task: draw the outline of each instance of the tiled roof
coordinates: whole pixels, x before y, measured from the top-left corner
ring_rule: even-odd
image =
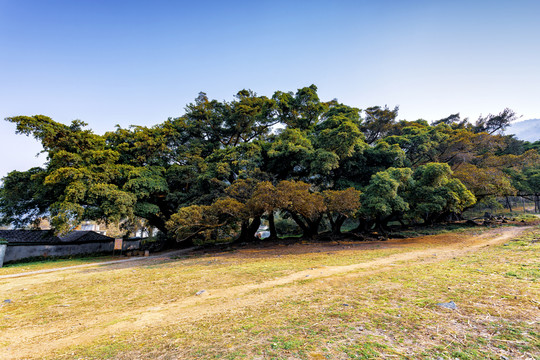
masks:
[[[108,241],[114,241],[114,238],[109,237],[98,233],[93,231],[74,231],[60,238],[63,243],[80,243]]]
[[[61,243],[60,238],[57,237],[52,230],[0,230],[0,239],[6,239],[9,244],[20,243],[31,244],[48,244]]]

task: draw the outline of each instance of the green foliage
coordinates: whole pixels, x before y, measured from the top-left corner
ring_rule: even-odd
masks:
[[[540,164],[535,167],[528,167],[524,168],[521,172],[514,172],[512,180],[513,184],[520,194],[529,195],[533,195],[540,194]]]
[[[379,172],[372,176],[368,186],[365,189],[361,198],[362,207],[361,212],[366,217],[379,218],[386,217],[394,213],[401,213],[409,210],[409,205],[403,197],[407,189],[410,185],[412,170],[408,168],[390,168],[386,170]]]
[[[370,181],[372,176],[377,173],[385,170],[391,167],[403,167],[406,157],[405,153],[397,144],[391,145],[384,141],[380,141],[374,146],[367,146],[361,145],[357,146],[355,152],[350,158],[346,159],[341,166],[341,176],[336,181],[337,187],[344,188],[352,186],[357,188],[361,188],[367,185]]]
[[[321,103],[317,94],[317,88],[314,84],[310,86],[300,89],[294,94],[290,92],[285,93],[277,90],[272,99],[276,102],[278,115],[281,123],[286,124],[289,128],[293,128],[301,130],[309,130],[318,123],[320,115],[322,114],[325,109],[325,104]]]
[[[272,97],[260,96],[250,90],[240,90],[231,101],[212,100],[203,92],[187,107],[184,113],[152,127],[134,126],[116,129],[101,136],[85,128],[86,124],[77,119],[67,126],[42,115],[9,117],[5,120],[16,123],[18,132],[40,140],[48,157],[46,167],[8,173],[0,189],[0,223],[26,226],[43,217],[49,217],[57,232],[66,232],[83,220],[127,221],[133,224],[141,219],[177,240],[218,241],[239,233],[247,239],[256,231],[262,216],[272,221],[274,213],[281,213],[286,221],[294,221],[306,236],[316,235],[320,227],[329,222],[333,232],[339,233],[345,219],[355,218],[367,229],[383,229],[390,221],[437,222],[454,213],[460,213],[480,199],[503,195],[538,196],[540,192],[539,152],[535,143],[526,143],[500,133],[515,116],[509,108],[497,115],[489,115],[472,124],[455,114],[431,124],[424,120],[397,121],[398,108],[375,106],[362,110],[335,101],[321,102],[315,85],[292,92],[276,91]]]
[[[312,143],[304,132],[298,129],[292,128],[286,128],[270,143],[265,152],[266,163],[265,170],[275,175],[276,179],[282,180],[290,178],[295,179],[301,179],[308,176],[312,165],[310,160],[314,158],[315,150]],[[328,159],[322,163],[324,164],[328,162],[334,164],[328,167],[337,166],[337,159]],[[318,167],[323,167],[319,164]]]
[[[445,214],[461,212],[466,208],[472,206],[476,201],[474,195],[457,179],[451,178],[452,172],[448,164],[438,163],[428,163],[417,168],[413,175],[414,182],[409,194],[408,199],[411,205],[410,217],[423,219],[426,222],[432,223],[437,217]]]
[[[46,170],[36,167],[24,172],[13,171],[3,178],[3,184],[0,190],[0,223],[7,225],[12,224],[19,228],[27,225],[39,218],[48,214],[49,209],[61,192],[51,186],[44,184],[46,176]]]
[[[401,129],[399,135],[392,135],[385,138],[385,141],[391,144],[397,144],[405,153],[409,164],[412,166],[428,161],[433,161],[437,158],[438,152],[438,147],[440,143],[445,141],[450,136],[443,131],[444,127],[442,126],[432,126],[419,122],[412,122]]]
[[[340,159],[351,157],[357,144],[363,143],[363,134],[360,130],[358,124],[352,119],[340,114],[336,114],[328,117],[316,127],[316,141],[317,147],[327,151],[335,153]]]
[[[27,116],[19,116],[6,118],[7,121],[17,124],[16,133],[32,136],[37,140],[41,142],[45,152],[47,152],[50,159],[56,153],[63,150],[69,153],[80,154],[84,152],[104,145],[104,139],[88,130],[82,130],[87,124],[79,120],[75,120],[68,126],[54,121],[49,117],[42,115],[36,115],[31,117]]]
[[[398,106],[391,110],[386,106],[383,108],[376,106],[365,109],[365,117],[362,123],[361,129],[364,133],[368,144],[371,144],[387,135],[394,124],[398,113]]]

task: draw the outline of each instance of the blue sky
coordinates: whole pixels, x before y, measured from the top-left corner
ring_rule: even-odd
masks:
[[[457,112],[472,119],[510,107],[525,119],[540,118],[540,21],[540,1],[515,0],[511,1],[257,1],[116,1],[82,0],[52,1],[0,0],[0,117],[43,114],[64,123],[80,118],[98,133],[114,129],[114,125],[152,125],[182,114],[184,107],[202,91],[219,100],[230,100],[239,89],[249,88],[260,94],[271,96],[275,90],[289,91],[315,83],[323,100],[338,98],[341,102],[363,108],[375,105],[400,106],[400,119],[438,119]],[[14,133],[14,125],[0,120],[0,178],[12,169],[25,170],[44,161],[34,157],[40,147],[32,140]]]

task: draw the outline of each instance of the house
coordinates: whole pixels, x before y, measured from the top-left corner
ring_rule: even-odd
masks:
[[[92,231],[75,231],[61,238],[57,237],[52,230],[0,230],[0,239],[4,239],[8,241],[7,247],[5,251],[4,263],[17,261],[24,259],[42,257],[55,257],[77,255],[101,253],[112,253],[114,248],[114,238],[109,237]],[[132,250],[139,249],[140,245],[140,239],[135,240],[124,240],[122,246],[122,250]]]
[[[105,225],[101,225],[96,222],[90,221],[84,221],[86,222],[82,223],[73,230],[78,231],[93,231],[100,234],[105,235],[106,235],[107,231],[106,227]]]
[[[96,242],[105,242],[114,241],[114,238],[105,235],[94,231],[80,231],[76,230],[60,238],[63,243],[75,243],[80,244]]]
[[[30,244],[39,245],[45,245],[52,244],[60,242],[60,238],[57,237],[52,230],[13,230],[0,230],[0,238],[5,239],[12,245],[26,245]]]

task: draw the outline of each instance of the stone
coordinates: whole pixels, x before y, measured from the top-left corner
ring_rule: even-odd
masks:
[[[452,301],[444,303],[438,303],[435,305],[442,307],[454,310],[457,309],[457,305]]]
[[[199,291],[194,295],[198,296],[202,295],[206,290],[201,290]]]

